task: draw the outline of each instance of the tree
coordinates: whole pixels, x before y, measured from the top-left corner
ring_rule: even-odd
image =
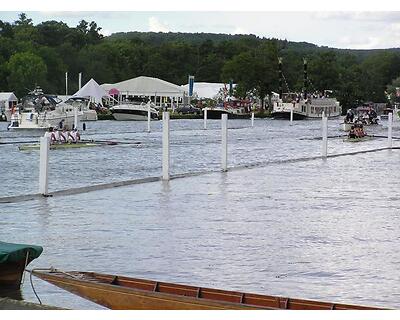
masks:
[[[398,78],[392,80],[392,81],[388,86],[387,84],[387,89],[386,91],[389,97],[389,99],[392,104],[396,103],[400,103],[400,77],[396,77]]]
[[[22,53],[17,53],[11,56],[7,64],[7,68],[9,73],[8,80],[9,88],[12,88],[14,92],[16,92],[17,96],[22,96],[28,91],[33,89],[36,85],[40,85],[46,81],[47,68],[42,58],[30,52],[20,52]]]
[[[224,64],[222,75],[222,77],[226,83],[232,78],[237,85],[236,94],[243,98],[253,94],[262,100],[262,107],[264,107],[264,98],[278,87],[278,74],[277,69],[278,61],[276,44],[272,43],[267,43],[267,44],[253,50],[238,54]]]

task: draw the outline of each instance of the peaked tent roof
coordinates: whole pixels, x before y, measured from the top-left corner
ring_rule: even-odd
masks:
[[[134,95],[140,95],[151,96],[155,95],[160,96],[181,96],[185,93],[185,89],[179,86],[161,79],[150,77],[140,76],[135,78],[127,80],[113,84],[102,84],[101,87],[107,91],[107,92],[112,89],[116,89],[122,93],[127,92]]]
[[[108,96],[108,93],[92,78],[78,91],[72,96],[75,97],[79,97],[83,98],[88,97],[92,97],[96,103],[98,103],[102,104],[102,98]]]
[[[17,97],[15,95],[13,92],[0,92],[0,101],[18,101]]]

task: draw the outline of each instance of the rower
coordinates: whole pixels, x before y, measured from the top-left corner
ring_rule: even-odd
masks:
[[[53,127],[49,127],[48,130],[49,131],[46,131],[44,136],[47,137],[51,138],[50,139],[50,144],[53,144],[55,141],[55,137]]]
[[[71,142],[73,143],[77,143],[80,139],[80,135],[78,131],[77,132],[77,128],[74,128],[69,134],[70,139],[71,137]]]
[[[61,141],[61,136],[59,130],[56,128],[54,128],[54,130],[52,134],[52,137],[53,143],[60,143]]]
[[[65,125],[63,129],[61,133],[60,131],[60,139],[62,143],[66,143],[68,140],[68,134],[69,136],[68,130],[67,132]]]

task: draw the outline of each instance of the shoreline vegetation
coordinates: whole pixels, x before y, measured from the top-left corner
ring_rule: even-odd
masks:
[[[194,75],[195,82],[228,83],[232,81],[236,84],[234,96],[240,99],[259,99],[265,109],[270,93],[279,92],[278,61],[282,57],[282,70],[285,80],[281,89],[285,92],[301,92],[303,88],[303,58],[308,61],[308,79],[306,91],[310,93],[330,90],[343,107],[343,112],[368,102],[383,103],[400,103],[400,95],[395,90],[400,87],[400,48],[363,50],[338,49],[315,45],[311,43],[291,41],[260,37],[253,35],[227,35],[204,33],[180,33],[130,32],[113,34],[105,37],[101,33],[102,28],[94,21],[81,20],[74,28],[61,21],[45,21],[35,25],[26,13],[20,13],[13,22],[0,21],[0,91],[13,92],[20,98],[26,95],[28,89],[32,90],[36,84],[41,86],[46,93],[58,93],[65,92],[65,75],[68,71],[68,93],[72,94],[78,91],[78,74],[83,73],[82,84],[93,78],[99,83],[115,83],[139,76],[156,77],[180,85],[187,84],[188,75]]]

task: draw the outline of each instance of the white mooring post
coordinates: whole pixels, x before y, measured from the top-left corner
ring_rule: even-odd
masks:
[[[392,129],[393,119],[393,115],[394,114],[390,113],[388,115],[388,147],[391,148],[392,148]]]
[[[221,120],[222,136],[221,143],[222,141],[222,146],[221,163],[222,171],[227,171],[227,166],[228,148],[227,138],[228,134],[228,125],[227,127],[228,119],[228,115],[226,114],[222,114]]]
[[[293,105],[290,109],[290,125],[294,124],[293,123]]]
[[[206,131],[207,127],[207,108],[205,108],[203,109],[204,117],[204,128]]]
[[[254,112],[252,112],[251,115],[251,127],[254,127]]]
[[[40,138],[40,160],[39,181],[39,193],[43,195],[47,195],[48,193],[48,164],[49,160],[48,160],[50,145],[50,137],[46,136]]]
[[[78,126],[78,107],[75,107],[74,110],[74,128],[76,128],[77,130]]]
[[[65,95],[68,95],[68,72],[66,72],[65,75]]]
[[[327,146],[328,138],[327,140],[328,128],[328,119],[325,115],[325,113],[323,113],[322,118],[322,157],[326,158],[327,156]]]
[[[147,122],[147,132],[150,133],[151,131],[151,115],[150,104],[148,104],[148,110],[147,119],[148,117]]]
[[[168,181],[170,178],[169,168],[170,158],[169,137],[170,133],[169,128],[169,121],[170,117],[169,112],[163,112],[163,133],[162,144],[163,148],[162,157],[162,179]]]
[[[82,74],[81,71],[78,75],[78,85],[79,91],[81,89],[82,79]]]

